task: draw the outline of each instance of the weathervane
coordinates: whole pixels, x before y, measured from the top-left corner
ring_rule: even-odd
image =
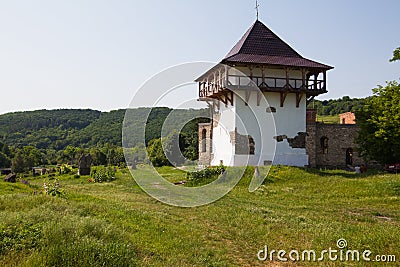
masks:
[[[259,8],[258,10],[259,7],[258,0],[256,0],[256,5],[255,10],[256,8],[256,17],[258,21],[259,13]]]

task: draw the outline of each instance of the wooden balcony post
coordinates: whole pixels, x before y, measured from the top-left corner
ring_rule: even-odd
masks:
[[[261,66],[262,74],[262,81],[261,85],[265,84],[266,85],[267,84],[265,78],[265,73],[264,66]],[[257,86],[261,86],[259,85],[257,84]]]
[[[225,65],[225,72],[226,78],[225,76],[226,80],[226,87],[228,87],[229,83],[229,69],[227,65]]]
[[[323,89],[325,92],[327,87],[326,82],[327,80],[326,71],[323,71]]]
[[[316,73],[315,75],[314,73],[314,90],[315,90],[319,89],[317,87],[318,84],[317,82],[318,74],[320,73]]]
[[[284,87],[289,88],[289,71],[288,67],[285,68],[286,74],[286,86]]]
[[[250,74],[250,79],[249,86],[252,86],[253,84],[253,68],[250,64],[249,68]]]

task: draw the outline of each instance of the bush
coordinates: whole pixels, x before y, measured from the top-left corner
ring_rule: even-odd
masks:
[[[222,166],[214,166],[212,167],[208,167],[202,170],[194,172],[188,172],[186,177],[189,183],[188,182],[189,187],[191,185],[202,185],[211,182],[216,179],[224,172],[225,172],[226,167]]]
[[[66,166],[65,164],[61,166],[59,170],[59,173],[60,175],[65,174],[69,174],[73,172],[73,168],[71,166],[67,165]]]
[[[102,167],[97,167],[93,169],[91,173],[91,177],[95,180],[93,181],[99,183],[106,182],[114,181],[115,177],[116,171],[114,167],[108,167],[100,166]]]
[[[45,181],[43,185],[44,189],[44,193],[48,195],[53,196],[61,197],[65,195],[65,193],[61,188],[60,184],[59,184],[58,180],[55,180],[54,183],[46,182]]]

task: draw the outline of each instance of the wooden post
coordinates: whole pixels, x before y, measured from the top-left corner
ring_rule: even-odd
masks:
[[[299,105],[303,96],[303,93],[296,93],[296,108],[299,108]]]
[[[289,71],[288,67],[285,68],[286,74],[286,86],[284,87],[289,88]]]
[[[323,90],[326,91],[326,86],[327,88],[326,83],[327,79],[326,75],[326,71],[323,71],[323,84],[324,82],[323,86]]]
[[[225,65],[225,69],[226,79],[226,87],[228,87],[229,83],[229,69],[227,65]]]
[[[320,73],[316,73],[315,75],[314,73],[314,90],[317,90],[317,82],[318,74]]]
[[[253,67],[251,65],[248,67],[250,74],[250,78],[249,76],[250,80],[248,84],[246,85],[248,86],[253,86]]]
[[[265,73],[264,66],[261,66],[262,74],[262,81],[261,85],[265,85],[263,84],[267,85],[266,82],[265,77]],[[261,86],[259,85],[257,84],[257,86]]]
[[[289,92],[281,92],[280,95],[280,107],[283,107],[284,105],[285,100],[288,93]]]
[[[245,105],[248,106],[248,102],[250,98],[251,92],[250,90],[246,90],[245,93]]]

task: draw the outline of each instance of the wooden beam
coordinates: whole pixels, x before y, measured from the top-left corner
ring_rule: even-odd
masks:
[[[286,92],[281,92],[280,95],[280,107],[283,107],[284,105],[285,100],[288,93]]]
[[[303,96],[303,93],[296,93],[296,108],[299,108],[299,105]]]
[[[261,99],[262,97],[262,93],[258,91],[257,92],[257,106],[260,106]]]
[[[226,106],[227,104],[226,96],[225,98],[223,94],[222,96],[218,96],[217,99],[221,101],[220,102],[224,103]]]
[[[314,74],[314,90],[315,90],[319,89],[317,87],[317,80],[319,73],[315,73],[317,74]]]
[[[228,87],[229,83],[229,70],[228,65],[225,65],[225,69],[226,79],[226,86],[224,87]]]
[[[265,70],[264,66],[259,67],[261,68],[262,74],[262,80],[261,84],[256,84],[257,87],[264,87],[262,86],[268,87],[267,82],[266,84]]]
[[[234,95],[233,91],[229,91],[231,92],[227,94],[230,94],[230,98],[228,98],[228,99],[233,107],[234,103],[233,102]]]
[[[304,76],[306,76],[305,72],[305,68],[302,68],[302,88],[305,89],[306,89],[306,77]]]
[[[250,90],[246,90],[245,93],[245,105],[248,106],[248,103],[250,98],[251,92]]]

